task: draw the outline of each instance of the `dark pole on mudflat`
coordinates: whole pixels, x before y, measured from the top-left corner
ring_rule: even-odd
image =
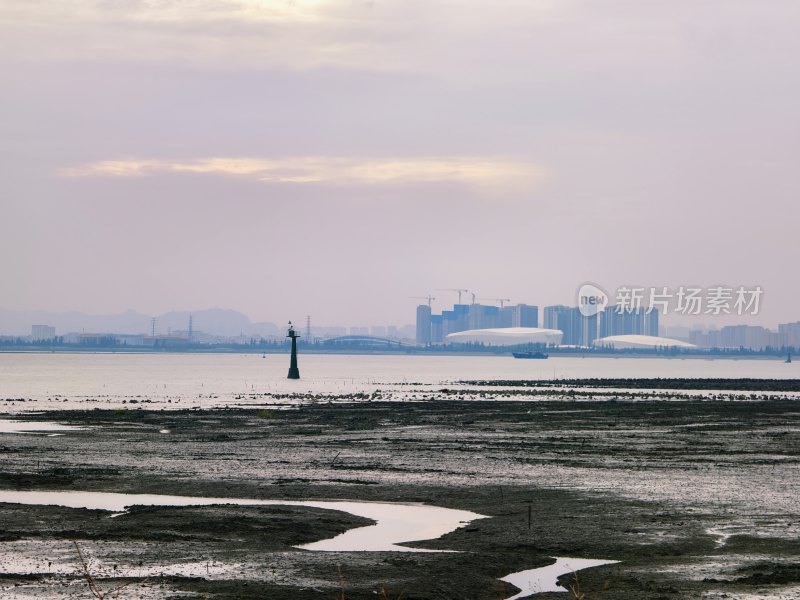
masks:
[[[291,361],[287,379],[299,379],[300,377],[297,360],[297,339],[299,336],[294,329],[290,320],[287,337],[291,339]]]

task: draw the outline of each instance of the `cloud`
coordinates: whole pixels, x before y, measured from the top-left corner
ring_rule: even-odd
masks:
[[[73,178],[90,177],[99,178],[142,177],[159,173],[213,175],[244,177],[266,182],[308,184],[306,183],[395,185],[413,183],[450,183],[494,187],[537,183],[545,174],[541,166],[527,162],[507,161],[477,157],[447,157],[363,159],[357,158],[303,157],[279,158],[217,157],[184,161],[127,159],[99,161],[80,166],[64,168],[59,171],[60,176]]]
[[[119,20],[162,22],[231,20],[250,21],[297,21],[306,22],[319,19],[336,8],[337,3],[333,0],[215,0],[211,2],[200,0],[116,0],[112,3],[105,0],[74,0],[67,5],[53,0],[34,2],[26,0],[9,0],[2,6],[2,14],[12,17],[44,20],[67,18],[74,21],[96,21],[105,18]],[[365,0],[359,3],[364,6],[370,4]]]
[[[0,62],[11,60],[93,61],[99,58],[136,63],[167,63],[204,68],[270,68],[300,70],[334,67],[380,72],[393,71],[429,72],[446,62],[447,70],[471,63],[461,54],[475,45],[474,40],[492,31],[500,31],[507,42],[511,23],[549,22],[562,12],[565,0],[511,0],[501,9],[477,0],[405,0],[397,2],[312,0],[77,0],[67,3],[55,1],[5,0],[0,3]],[[470,61],[492,51],[493,44],[482,44]]]

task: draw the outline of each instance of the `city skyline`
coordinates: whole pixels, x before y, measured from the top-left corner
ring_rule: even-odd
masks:
[[[490,4],[467,1],[402,2],[226,0],[220,4],[83,0],[69,4],[10,0],[0,5],[0,88],[3,170],[0,180],[0,249],[4,273],[3,307],[108,314],[134,308],[152,315],[183,307],[232,306],[260,321],[313,316],[321,323],[402,322],[414,310],[407,298],[461,285],[482,291],[480,296],[535,300],[540,306],[570,302],[577,284],[591,280],[611,289],[624,285],[762,286],[763,310],[747,322],[771,326],[796,319],[800,285],[785,263],[796,259],[798,101],[800,78],[792,57],[800,50],[794,24],[800,16],[798,3],[778,0],[767,10],[751,2],[530,1]]]
[[[48,321],[75,318],[79,320],[85,318],[101,323],[105,320],[120,319],[127,324],[120,329],[96,328],[96,332],[113,331],[120,333],[142,333],[149,332],[154,319],[159,333],[167,333],[173,329],[185,329],[191,315],[206,313],[228,313],[236,315],[234,319],[238,324],[243,316],[252,325],[279,330],[285,325],[278,319],[257,320],[239,309],[218,307],[189,310],[172,310],[159,314],[149,314],[129,308],[119,313],[95,314],[79,311],[10,310],[0,305],[0,335],[29,335],[31,325],[49,325]],[[757,326],[750,315],[716,315],[700,314],[693,316],[658,313],[656,328],[679,331],[685,330],[679,337],[688,339],[689,331],[709,331],[732,326]],[[307,318],[312,317],[315,329],[335,331],[339,333],[364,333],[379,328],[414,328],[415,314],[422,305],[417,305],[409,298],[409,312],[404,316],[393,321],[373,322],[362,319],[342,323],[318,321],[315,315],[291,315],[292,320],[304,323]],[[506,304],[505,311],[498,304],[487,304],[485,300],[474,302],[483,309],[499,313],[515,308],[525,307],[533,311],[534,316],[525,318],[515,317],[517,325],[529,326],[533,318],[545,328],[548,322],[547,309],[564,308],[577,312],[576,303],[564,302],[547,305],[542,303],[526,302]],[[775,330],[783,324],[797,322],[799,315],[785,321],[761,325]],[[441,300],[440,312],[445,313],[459,306],[456,300],[448,304]],[[81,327],[66,328],[60,327],[59,334],[78,331]],[[432,301],[433,309],[438,308]],[[461,307],[470,305],[466,302]]]
[[[633,343],[658,348],[660,344],[682,343],[684,348],[763,351],[780,351],[789,348],[800,349],[800,321],[780,324],[772,329],[744,324],[705,328],[660,325],[658,309],[627,309],[612,305],[599,312],[585,315],[578,306],[554,305],[542,307],[542,319],[540,323],[538,305],[523,304],[500,307],[477,304],[456,304],[439,314],[432,314],[430,304],[421,304],[416,309],[416,325],[333,326],[312,324],[308,315],[300,336],[314,343],[353,336],[371,339],[406,341],[424,347],[463,343],[460,339],[471,339],[481,332],[500,332],[507,328],[516,336],[551,339],[549,343],[571,348],[589,348],[620,336],[642,337]],[[34,343],[98,347],[185,346],[189,343],[201,346],[230,343],[246,346],[258,340],[282,341],[284,337],[283,330],[273,322],[252,323],[246,315],[233,310],[211,309],[197,312],[173,312],[153,318],[130,311],[121,316],[125,326],[112,315],[93,317],[79,314],[57,315],[42,313],[23,313],[23,322],[9,329],[9,312],[0,310],[0,342],[11,346]],[[82,319],[100,326],[66,326],[58,317]],[[34,322],[41,316],[59,325],[49,325]],[[145,320],[151,329],[143,332]],[[474,339],[488,340],[485,335]],[[559,342],[553,336],[557,331]]]

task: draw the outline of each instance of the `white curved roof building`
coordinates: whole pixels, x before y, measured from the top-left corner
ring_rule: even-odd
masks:
[[[496,346],[512,346],[533,343],[538,344],[559,345],[564,334],[559,330],[525,327],[509,327],[507,328],[475,329],[449,334],[445,337],[448,343],[481,343]]]
[[[697,348],[694,344],[678,340],[656,336],[636,335],[616,335],[594,340],[593,344],[596,346],[602,346],[611,347],[615,349],[643,349],[666,348]]]

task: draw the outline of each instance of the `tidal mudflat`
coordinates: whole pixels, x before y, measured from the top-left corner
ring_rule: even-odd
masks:
[[[396,402],[342,399],[232,408],[153,410],[137,407],[5,415],[0,418],[31,424],[40,421],[66,426],[56,438],[35,433],[0,433],[0,489],[7,491],[84,491],[266,501],[318,501],[315,506],[218,504],[203,506],[136,505],[116,512],[89,507],[0,502],[0,598],[91,597],[78,568],[74,540],[89,559],[89,568],[102,590],[132,580],[119,597],[292,598],[362,598],[455,599],[530,597],[541,600],[568,599],[576,576],[568,572],[557,580],[564,591],[547,591],[532,581],[527,591],[502,579],[555,563],[556,557],[616,562],[577,572],[577,583],[587,599],[699,598],[784,599],[800,597],[800,411],[795,400],[776,398],[756,401],[682,400],[585,400],[509,401],[484,389],[485,397],[462,400],[432,390],[428,401]],[[477,514],[444,534],[434,529],[402,546],[447,552],[315,551],[307,546],[376,523],[372,518],[329,508],[336,501],[420,504]]]

